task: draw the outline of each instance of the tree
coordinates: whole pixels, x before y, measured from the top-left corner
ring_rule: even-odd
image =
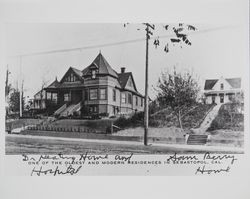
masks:
[[[241,93],[237,94],[235,94],[231,101],[232,102],[226,105],[226,110],[230,117],[230,120],[232,124],[234,120],[236,115],[242,112],[244,99],[244,95],[242,91]]]
[[[148,127],[149,114],[148,99],[148,67],[149,41],[154,34],[156,28],[155,24],[146,23],[142,23],[142,25],[147,28],[145,28],[146,32],[146,54],[145,75],[145,93],[144,114],[144,145],[147,145]],[[179,43],[180,48],[182,48],[182,44],[191,45],[191,43],[188,38],[188,35],[189,31],[197,31],[196,27],[187,24],[179,23],[179,24],[171,26],[169,24],[161,26],[168,32],[172,31],[174,36],[170,39],[169,43],[165,44],[164,46],[164,50],[167,54],[169,51],[169,44],[171,44],[174,46]],[[159,36],[155,38],[154,39],[154,44],[156,48],[161,45],[160,44]],[[125,23],[124,26],[125,27],[130,23]],[[139,27],[137,30],[141,30]]]
[[[174,69],[173,73],[169,72],[162,73],[161,78],[159,78],[158,85],[157,84],[158,91],[157,98],[159,102],[161,107],[165,107],[169,106],[172,110],[175,116],[177,117],[180,128],[183,129],[182,123],[182,119],[183,115],[187,112],[189,108],[197,103],[197,98],[199,90],[198,84],[192,73],[188,72],[178,72]]]
[[[9,107],[10,111],[15,112],[20,112],[20,93],[17,89],[13,89],[13,92],[11,92],[9,102]],[[24,98],[22,98],[22,110],[24,110]]]

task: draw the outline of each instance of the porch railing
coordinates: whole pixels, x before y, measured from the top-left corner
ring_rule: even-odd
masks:
[[[62,106],[54,112],[54,115],[60,115],[62,111],[63,112],[67,107],[67,105],[65,104]]]

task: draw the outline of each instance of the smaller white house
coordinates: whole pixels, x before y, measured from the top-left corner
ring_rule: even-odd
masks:
[[[211,104],[215,103],[218,104],[223,103],[227,103],[233,101],[237,96],[241,96],[242,92],[243,92],[241,86],[241,78],[225,78],[221,77],[220,79],[211,79],[205,80],[204,90],[205,102],[207,104]]]
[[[31,109],[37,110],[41,110],[46,108],[46,102],[45,95],[46,93],[44,89],[42,90],[41,90],[34,95],[33,103],[31,107]]]

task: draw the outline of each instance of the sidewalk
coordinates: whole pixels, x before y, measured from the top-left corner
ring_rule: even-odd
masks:
[[[182,150],[184,151],[205,152],[215,152],[224,153],[222,152],[229,153],[244,153],[244,149],[242,148],[232,147],[212,146],[196,145],[176,144],[171,144],[153,143],[149,143],[149,146],[144,146],[142,142],[130,141],[126,141],[108,140],[88,139],[65,138],[59,137],[40,136],[30,135],[12,135],[6,134],[6,137],[17,138],[22,138],[42,140],[66,141],[70,141],[73,145],[73,142],[78,143],[91,143],[108,144],[112,145],[112,144],[116,145],[120,145],[134,147],[144,147],[148,149],[152,147],[152,148],[156,148],[159,150],[163,149],[165,150],[168,148],[172,150],[176,150],[178,151]]]
[[[197,134],[204,134],[211,125],[212,122],[218,114],[220,108],[222,104],[217,104],[217,105],[213,107],[213,108],[207,115],[201,124],[200,127],[199,127],[191,130]]]

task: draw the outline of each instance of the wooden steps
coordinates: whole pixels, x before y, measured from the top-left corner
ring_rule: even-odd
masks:
[[[188,136],[187,143],[189,145],[205,145],[207,143],[208,135],[203,135],[191,134]]]

